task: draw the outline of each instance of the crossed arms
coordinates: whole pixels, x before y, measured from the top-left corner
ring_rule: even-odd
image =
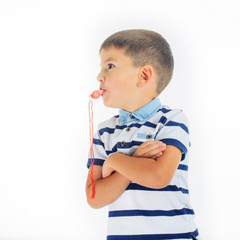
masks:
[[[182,153],[180,149],[171,145],[167,145],[167,146],[160,141],[156,141],[150,140],[140,145],[132,156],[130,156],[120,153],[111,154],[105,161],[103,166],[94,166],[93,177],[95,185],[95,197],[92,199],[90,198],[92,189],[90,178],[90,173],[91,169],[89,169],[86,185],[86,193],[88,204],[94,208],[101,208],[115,201],[125,190],[132,181],[140,185],[151,188],[163,188],[169,184],[175,173],[181,159]]]

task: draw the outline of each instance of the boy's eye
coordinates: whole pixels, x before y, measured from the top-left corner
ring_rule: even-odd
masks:
[[[108,63],[108,69],[110,69],[114,67],[114,65],[110,63],[109,65]]]

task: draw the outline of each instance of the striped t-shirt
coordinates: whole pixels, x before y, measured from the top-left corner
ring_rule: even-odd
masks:
[[[142,186],[134,182],[131,183],[118,199],[109,205],[109,210],[107,240],[130,240],[191,239],[198,239],[198,231],[194,221],[194,212],[189,202],[188,177],[189,150],[190,146],[188,121],[182,110],[176,109],[170,109],[168,106],[160,104],[160,99],[156,98],[135,112],[131,113],[120,109],[119,114],[99,124],[98,129],[94,136],[94,152],[95,160],[94,164],[102,166],[106,158],[112,153],[119,152],[131,156],[142,143],[149,140],[158,140],[163,142],[167,145],[172,145],[178,147],[182,153],[181,161],[175,174],[168,186],[160,189],[153,189]],[[87,167],[89,167],[91,163],[89,156]]]

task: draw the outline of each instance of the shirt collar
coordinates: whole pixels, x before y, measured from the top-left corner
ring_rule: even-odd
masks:
[[[162,105],[159,99],[158,98],[154,98],[153,100],[138,110],[132,113],[124,110],[122,109],[119,110],[119,115],[120,123],[123,124],[129,123],[135,121],[141,121],[146,120],[156,113],[161,107]]]

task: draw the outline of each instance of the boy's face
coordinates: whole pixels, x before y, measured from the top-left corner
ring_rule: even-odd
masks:
[[[140,68],[137,68],[133,66],[131,58],[124,54],[124,49],[120,49],[113,47],[108,48],[110,49],[104,49],[100,52],[101,64],[101,70],[97,78],[100,83],[100,89],[104,90],[102,97],[105,106],[116,108],[120,108],[126,110],[128,110],[130,106],[136,92],[137,88],[137,81]]]

